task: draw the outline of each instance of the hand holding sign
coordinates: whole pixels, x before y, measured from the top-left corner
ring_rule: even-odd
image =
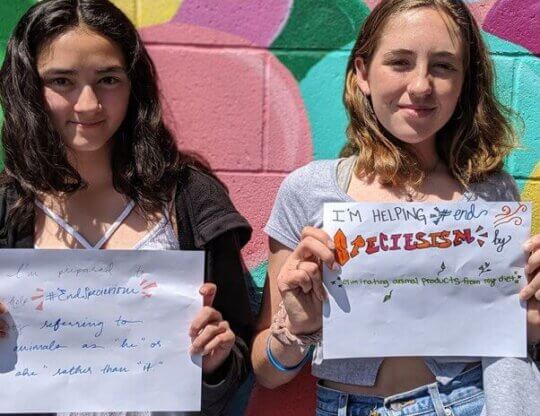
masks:
[[[211,307],[217,291],[216,285],[212,283],[206,283],[201,286],[199,292],[203,297],[203,308],[192,322],[190,329],[190,336],[192,340],[191,354],[202,354],[203,358],[202,370],[204,374],[210,374],[222,365],[230,353],[235,341],[235,335],[231,329],[227,321],[223,320],[220,312]]]
[[[2,318],[0,318],[0,338],[3,338],[7,336],[8,332],[7,333],[8,330],[6,321]],[[0,304],[0,315],[4,314],[7,310],[5,306],[1,303]]]
[[[334,244],[326,232],[313,227],[305,227],[302,232],[302,239],[283,266],[277,278],[278,288],[282,297],[288,317],[288,326],[291,334],[307,334],[315,332],[321,328],[322,322],[322,301],[326,298],[325,290],[322,284],[322,276],[320,266],[322,261],[331,269],[334,264]]]
[[[528,311],[527,315],[528,327],[528,339],[529,343],[535,343],[540,342],[540,233],[529,239],[524,245],[525,250],[530,254],[525,270],[529,281],[528,285],[521,290],[520,294],[521,300],[528,300]]]

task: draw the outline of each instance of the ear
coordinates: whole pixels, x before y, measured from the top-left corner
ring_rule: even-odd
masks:
[[[356,77],[357,83],[360,89],[365,96],[370,96],[370,89],[368,79],[368,73],[367,66],[362,57],[357,57],[354,62],[356,73]]]

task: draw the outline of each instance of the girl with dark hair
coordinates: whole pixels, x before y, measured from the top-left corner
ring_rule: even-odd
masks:
[[[0,177],[0,248],[179,249],[200,249],[206,251],[205,283],[200,290],[205,306],[191,325],[192,353],[203,354],[203,414],[219,415],[248,372],[248,350],[253,322],[240,251],[251,236],[251,227],[233,206],[224,187],[198,159],[178,150],[163,120],[154,66],[134,26],[124,14],[107,0],[44,0],[31,7],[17,25],[8,45],[5,60],[0,72],[0,99],[5,115],[1,136],[5,154],[5,168]],[[1,335],[6,336],[5,322],[1,321]]]
[[[293,172],[284,180],[265,230],[270,238],[269,275],[252,356],[254,369],[258,382],[271,389],[293,380],[309,357],[309,351],[315,346],[311,371],[320,379],[317,391],[317,416],[376,415],[479,416],[485,404],[489,415],[533,415],[538,409],[538,390],[540,375],[531,360],[507,359],[490,361],[472,357],[401,357],[325,360],[320,345],[323,304],[326,294],[321,277],[321,263],[332,269],[335,261],[335,246],[328,234],[321,229],[324,202],[348,202],[451,201],[466,198],[488,201],[518,200],[519,194],[513,179],[502,170],[503,160],[515,146],[516,139],[506,111],[495,98],[491,61],[476,24],[463,0],[383,0],[372,11],[363,26],[350,56],[347,69],[344,102],[349,114],[348,141],[342,159],[316,161]],[[537,360],[540,336],[540,234],[525,242],[524,248],[531,254],[526,268],[529,284],[520,294],[523,300],[528,300],[528,340]]]

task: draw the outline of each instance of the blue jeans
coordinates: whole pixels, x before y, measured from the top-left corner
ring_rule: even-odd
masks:
[[[484,405],[484,397],[481,366],[479,365],[464,372],[445,385],[435,383],[419,387],[413,390],[384,398],[375,396],[369,396],[343,393],[323,386],[319,383],[317,390],[317,401],[316,416],[413,416],[417,415],[426,416],[479,416]]]

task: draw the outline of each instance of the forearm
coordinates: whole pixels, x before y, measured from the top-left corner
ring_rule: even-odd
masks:
[[[266,350],[267,348],[268,336],[270,336],[270,346],[272,354],[284,367],[292,367],[301,362],[308,352],[306,347],[301,347],[297,345],[285,345],[278,341],[270,334],[270,330],[266,329],[258,333],[254,340],[252,351],[252,360],[254,372],[258,383],[264,387],[271,389],[278,387],[291,381],[299,372],[301,368],[291,371],[279,371],[269,362]]]
[[[202,404],[202,414],[205,416],[216,416],[221,415],[242,382],[246,380],[250,368],[249,363],[249,352],[247,346],[241,338],[237,337],[234,345],[228,358],[222,367],[213,374],[203,377]]]

